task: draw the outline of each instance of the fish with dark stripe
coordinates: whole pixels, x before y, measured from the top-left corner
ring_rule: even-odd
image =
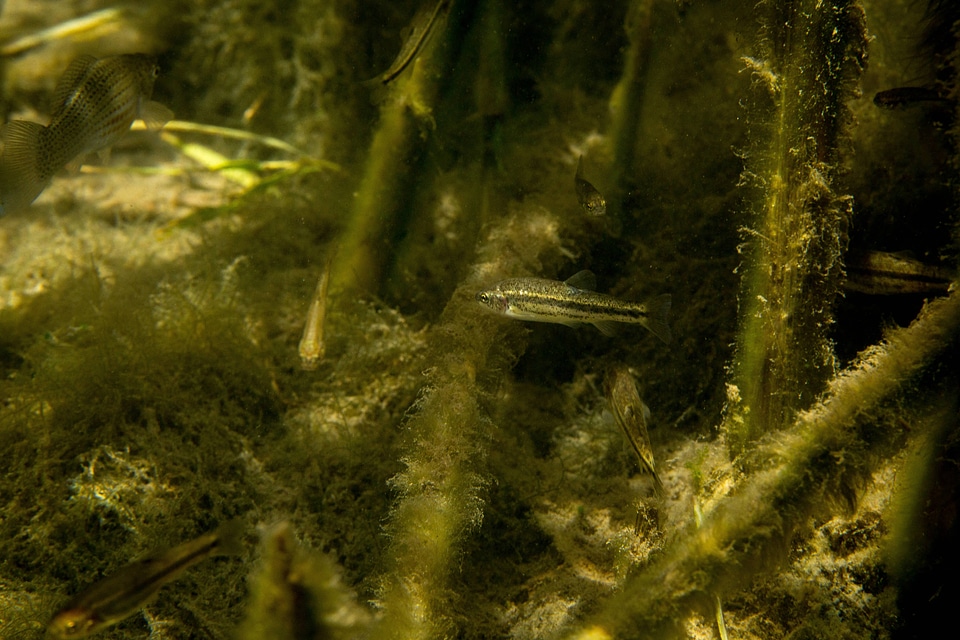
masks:
[[[664,342],[670,342],[671,334],[667,319],[671,304],[671,295],[665,294],[644,303],[626,301],[593,291],[596,277],[589,271],[582,271],[565,281],[559,281],[529,277],[504,280],[476,294],[476,301],[489,310],[501,315],[521,320],[564,324],[573,327],[591,323],[606,335],[613,335],[617,323],[632,323],[644,326]]]
[[[149,602],[164,585],[180,577],[184,571],[212,555],[240,553],[240,536],[242,529],[240,521],[231,521],[217,530],[158,554],[133,562],[95,584],[76,597],[54,616],[48,627],[48,635],[60,639],[81,638],[97,632],[130,616]]]

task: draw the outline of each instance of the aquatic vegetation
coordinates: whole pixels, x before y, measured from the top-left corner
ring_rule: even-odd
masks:
[[[136,138],[99,171],[55,178],[29,211],[0,219],[4,260],[0,280],[0,447],[9,462],[0,480],[0,637],[40,637],[55,614],[86,588],[160,549],[175,549],[232,521],[244,525],[240,557],[199,564],[97,637],[462,638],[885,637],[924,615],[947,615],[952,592],[956,441],[960,299],[946,281],[956,275],[956,216],[945,178],[955,172],[955,139],[925,119],[942,99],[892,111],[874,106],[871,93],[895,87],[905,65],[890,41],[865,38],[891,24],[916,35],[922,27],[881,2],[662,3],[621,0],[598,12],[596,3],[483,0],[377,2],[302,0],[284,10],[255,0],[206,0],[143,7],[165,27],[136,48],[161,53],[156,96],[180,115],[163,138]],[[672,298],[669,345],[630,323],[611,336],[594,330],[503,320],[476,303],[498,283],[539,283],[549,292],[570,292],[562,280],[585,268],[597,274],[605,303]],[[885,274],[856,257],[857,281],[847,287],[848,257],[902,252],[910,273]],[[878,278],[912,280],[930,268],[937,288],[878,292]],[[612,369],[624,387],[612,416],[603,378]],[[930,56],[931,72],[949,81],[953,55]],[[147,201],[142,180],[157,179],[165,198]],[[584,204],[600,196],[607,215],[588,216]],[[14,105],[31,101],[8,75]],[[372,105],[368,79],[382,84]]]

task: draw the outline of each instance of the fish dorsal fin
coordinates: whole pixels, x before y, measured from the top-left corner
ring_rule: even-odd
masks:
[[[596,289],[596,278],[592,271],[586,270],[581,270],[566,280],[565,284],[578,289],[592,291]]]
[[[579,157],[577,167],[575,178],[578,180],[583,180],[583,172],[582,153]]]
[[[173,119],[174,115],[170,109],[158,102],[146,100],[141,103],[138,116],[142,119],[149,130],[155,131],[160,129],[168,122]]]
[[[89,55],[81,55],[70,63],[65,71],[60,78],[56,86],[53,96],[53,102],[51,106],[52,115],[57,115],[78,87],[81,81],[88,73],[93,65],[98,61],[96,57]]]

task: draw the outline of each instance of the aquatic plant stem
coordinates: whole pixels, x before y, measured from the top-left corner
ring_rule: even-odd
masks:
[[[482,520],[482,491],[488,480],[485,469],[486,449],[496,430],[480,401],[492,395],[523,349],[524,327],[486,314],[474,300],[475,292],[508,274],[523,272],[522,259],[531,259],[559,246],[556,221],[547,213],[527,210],[511,215],[493,227],[480,250],[481,259],[464,283],[457,289],[427,341],[433,346],[426,382],[406,428],[408,442],[403,460],[406,468],[391,481],[399,495],[387,531],[391,543],[379,598],[384,614],[373,637],[409,639],[455,637],[456,601],[448,581],[459,556],[461,537]]]
[[[825,3],[815,0],[761,3],[763,57],[746,61],[753,71],[758,93],[751,117],[764,122],[752,128],[753,144],[746,150],[745,185],[754,188],[754,222],[744,230],[749,252],[745,265],[741,302],[741,326],[723,430],[735,456],[763,433],[782,427],[813,400],[836,368],[828,334],[832,321],[832,304],[841,286],[843,253],[852,200],[836,191],[836,181],[841,168],[843,139],[850,119],[845,102],[856,90],[858,78],[865,64],[866,35],[862,10],[855,2]]]
[[[892,332],[884,343],[865,352],[856,365],[833,380],[825,397],[815,406],[797,416],[795,423],[761,448],[756,457],[777,462],[743,480],[733,495],[705,514],[701,528],[692,524],[669,545],[656,561],[628,579],[622,588],[571,638],[617,638],[631,630],[643,629],[645,638],[671,637],[677,625],[694,609],[710,612],[710,594],[727,592],[748,585],[748,580],[781,557],[792,531],[818,510],[828,509],[837,488],[848,484],[850,475],[867,476],[881,459],[896,454],[904,441],[899,432],[876,428],[878,405],[902,389],[903,385],[960,334],[960,293],[954,292],[950,297],[930,303],[910,327]]]
[[[631,44],[625,53],[623,73],[610,98],[610,107],[613,119],[609,130],[613,146],[613,163],[610,169],[613,187],[606,196],[608,212],[615,216],[621,216],[623,200],[627,189],[626,180],[633,175],[633,163],[639,128],[643,94],[649,63],[651,40],[650,34],[653,9],[653,0],[637,0],[630,4],[624,26]]]
[[[340,240],[340,256],[331,276],[331,289],[342,293],[369,292],[377,289],[382,271],[389,257],[390,237],[410,199],[419,154],[434,127],[433,114],[438,90],[440,70],[448,67],[447,54],[450,48],[436,45],[444,39],[435,37],[428,42],[425,51],[411,63],[412,71],[405,72],[387,88],[387,98],[382,104],[380,121],[371,143],[362,179],[358,188],[348,223]]]

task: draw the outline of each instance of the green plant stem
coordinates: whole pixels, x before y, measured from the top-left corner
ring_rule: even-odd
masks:
[[[740,330],[727,418],[722,426],[735,456],[760,435],[787,425],[797,412],[810,404],[836,369],[828,334],[832,319],[832,304],[839,290],[851,200],[835,191],[849,115],[845,103],[854,90],[864,63],[866,40],[862,9],[854,2],[824,3],[814,0],[763,3],[763,58],[746,61],[754,71],[760,102],[752,116],[766,122],[753,128],[754,146],[747,151],[745,182],[756,187],[754,223],[746,232],[750,252],[743,281]]]
[[[624,25],[631,43],[625,54],[623,73],[611,96],[610,105],[613,116],[610,131],[613,147],[613,163],[611,169],[612,188],[606,198],[608,211],[615,216],[621,215],[623,199],[627,189],[626,180],[633,175],[633,163],[639,128],[641,111],[650,57],[653,4],[652,0],[637,0],[630,4]]]
[[[331,289],[346,294],[375,291],[379,285],[381,273],[389,258],[390,238],[408,204],[415,181],[419,154],[424,147],[434,126],[433,113],[437,99],[440,71],[449,67],[448,53],[451,47],[435,45],[445,42],[440,34],[434,34],[424,51],[387,91],[387,100],[382,104],[380,121],[371,143],[366,165],[345,230],[340,241],[340,256],[331,276]]]
[[[406,468],[391,481],[400,495],[387,529],[391,543],[379,601],[385,612],[373,637],[415,639],[454,637],[456,602],[447,581],[456,564],[462,536],[481,522],[487,444],[496,432],[480,401],[491,396],[523,349],[523,326],[486,314],[473,299],[477,290],[499,279],[523,272],[528,260],[552,250],[558,258],[559,239],[554,218],[549,213],[526,210],[507,217],[495,226],[480,249],[481,258],[465,282],[455,292],[429,339],[433,352],[426,382],[407,427]]]

